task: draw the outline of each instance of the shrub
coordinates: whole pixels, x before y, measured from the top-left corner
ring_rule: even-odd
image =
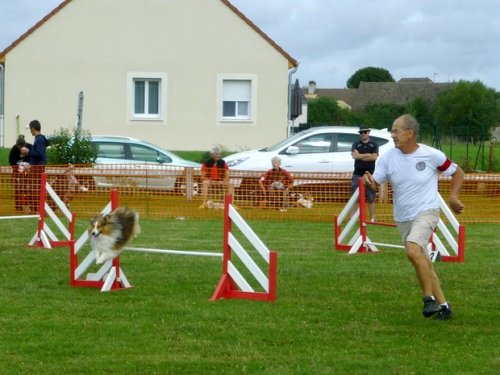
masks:
[[[48,164],[90,164],[94,163],[97,156],[96,151],[91,142],[91,134],[87,131],[74,128],[72,130],[65,128],[61,128],[49,136],[49,147],[47,151]]]

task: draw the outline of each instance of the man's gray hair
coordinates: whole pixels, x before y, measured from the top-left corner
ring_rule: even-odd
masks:
[[[210,153],[212,154],[210,155],[216,154],[220,154],[221,152],[221,148],[217,146],[215,147],[213,147]]]
[[[279,162],[281,162],[281,158],[279,156],[276,156],[272,157],[271,161],[272,163],[277,162],[281,163]]]
[[[405,129],[410,130],[412,130],[417,136],[419,133],[419,124],[416,119],[412,116],[408,114],[404,114],[406,115],[402,115],[401,118],[405,127]]]

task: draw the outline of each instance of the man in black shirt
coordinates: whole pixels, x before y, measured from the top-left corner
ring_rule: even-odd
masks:
[[[365,125],[361,125],[359,129],[360,140],[352,144],[351,153],[354,160],[354,170],[351,181],[351,196],[358,187],[358,181],[367,171],[373,174],[375,167],[375,162],[378,156],[379,148],[378,144],[374,141],[371,141],[369,137],[370,129]],[[366,189],[365,199],[368,204],[370,216],[370,221],[375,222],[375,192],[370,189]]]
[[[28,188],[32,191],[29,201],[30,208],[32,212],[38,212],[40,190],[41,176],[45,171],[45,165],[47,161],[47,155],[46,150],[48,146],[48,140],[41,132],[41,125],[38,120],[34,120],[29,123],[29,128],[31,133],[35,138],[31,150],[24,146],[21,150],[21,155],[27,155],[30,163],[30,171],[29,176],[30,184]]]

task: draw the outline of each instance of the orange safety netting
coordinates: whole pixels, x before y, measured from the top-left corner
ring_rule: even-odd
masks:
[[[223,195],[229,191],[228,187],[209,188],[205,208],[200,208],[203,202],[201,174],[199,169],[173,167],[143,164],[115,165],[99,165],[92,166],[59,166],[49,165],[44,168],[48,182],[58,195],[78,218],[89,218],[101,211],[109,201],[111,188],[119,189],[120,205],[126,205],[138,211],[143,218],[223,218]],[[258,182],[262,172],[237,171],[231,170],[230,188],[234,193],[234,203],[247,219],[270,220],[295,220],[321,222],[333,222],[334,215],[338,215],[350,197],[350,173],[294,173],[294,186],[287,191],[268,191],[264,194]],[[460,197],[466,207],[464,213],[457,218],[462,223],[500,223],[500,174],[467,173]],[[0,166],[0,216],[22,215],[28,213],[37,213],[40,171],[34,170],[13,172],[11,166]],[[377,193],[376,212],[378,221],[392,222],[392,192],[389,185]],[[451,181],[442,177],[438,189],[446,202]]]

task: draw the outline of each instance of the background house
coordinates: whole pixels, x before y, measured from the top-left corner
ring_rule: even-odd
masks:
[[[352,103],[353,103],[358,90],[354,89],[322,88],[317,88],[315,81],[310,81],[307,88],[304,90],[304,94],[308,101],[319,97],[323,97],[332,98],[337,100],[338,105],[344,108],[351,110],[352,108]]]
[[[368,104],[376,104],[387,103],[404,105],[413,101],[418,98],[423,98],[427,103],[432,103],[436,101],[439,92],[443,90],[451,87],[454,83],[435,83],[428,78],[403,78],[396,82],[361,82],[354,99],[352,106],[352,110],[361,110]]]
[[[398,104],[403,105],[411,102],[418,98],[422,98],[429,103],[435,102],[440,91],[450,88],[455,83],[435,83],[428,78],[403,78],[396,82],[361,82],[358,89],[318,89],[314,81],[310,81],[308,87],[304,89],[305,95],[307,99],[315,99],[319,97],[326,97],[336,99],[338,104],[342,107],[355,111],[359,111],[369,104]]]
[[[287,135],[290,75],[297,62],[226,0],[162,0],[148,1],[126,0],[66,0],[0,54],[4,86],[4,114],[2,126],[2,146],[10,148],[19,133],[26,133],[25,126],[34,118],[41,120],[43,133],[47,135],[62,127],[72,128],[76,125],[79,92],[84,93],[83,128],[94,134],[124,135],[143,139],[172,150],[205,150],[217,144],[232,150],[260,147],[282,139]]]

